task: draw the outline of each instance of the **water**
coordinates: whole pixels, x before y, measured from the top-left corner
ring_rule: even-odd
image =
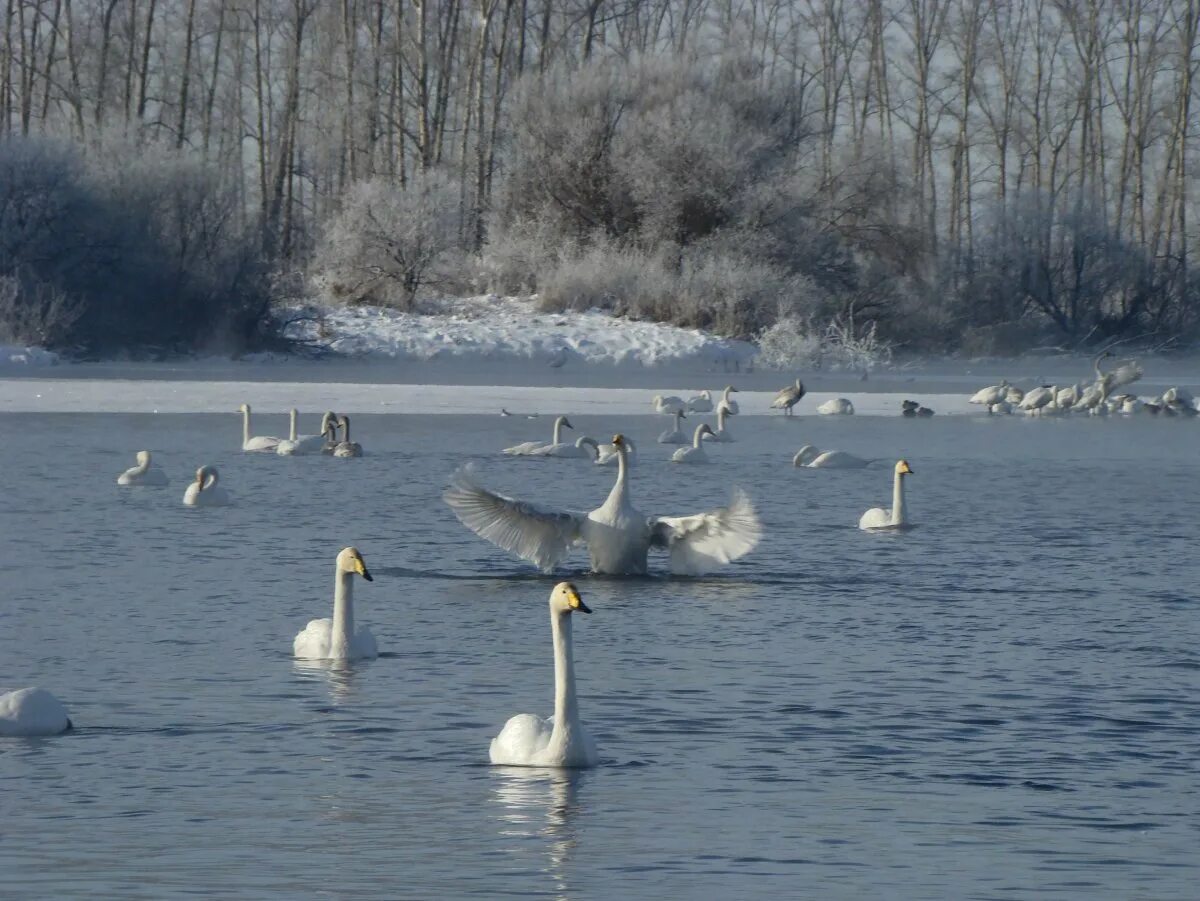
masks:
[[[166,898],[202,891],[233,897],[832,898],[1194,897],[1200,829],[1196,768],[1200,747],[1195,423],[1175,421],[736,418],[737,444],[710,450],[721,462],[707,467],[668,466],[653,438],[666,424],[660,417],[580,419],[579,430],[606,437],[619,426],[642,442],[634,495],[644,512],[683,513],[712,508],[736,481],[758,501],[769,537],[746,559],[707,579],[645,579],[574,576],[594,614],[575,623],[582,714],[601,750],[602,766],[576,775],[488,767],[487,743],[512,713],[552,711],[547,578],[470,535],[438,500],[450,471],[466,459],[479,459],[485,483],[549,504],[588,508],[603,499],[614,473],[576,461],[506,459],[492,451],[549,430],[546,418],[356,416],[355,432],[370,454],[361,461],[240,455],[237,416],[27,415],[0,415],[4,597],[0,613],[0,686],[43,684],[68,703],[77,731],[51,740],[0,740],[0,873],[14,896]],[[293,634],[331,607],[333,557],[347,543],[360,548],[377,581],[357,587],[358,620],[373,627],[384,657],[341,670],[299,665],[289,657]],[[861,511],[890,501],[891,470],[794,471],[789,457],[801,443],[911,461],[910,509],[918,528],[902,536],[859,533]],[[197,512],[179,505],[188,470],[215,462],[238,506]],[[174,482],[168,490],[118,490],[113,481],[140,447],[151,448]]]

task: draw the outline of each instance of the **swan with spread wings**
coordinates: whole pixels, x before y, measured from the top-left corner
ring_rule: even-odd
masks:
[[[636,510],[629,496],[628,440],[618,433],[611,442],[619,454],[617,480],[604,504],[588,513],[548,509],[490,491],[475,482],[469,470],[459,469],[444,497],[460,521],[479,536],[549,572],[567,558],[574,544],[587,544],[593,572],[608,574],[646,574],[650,548],[669,550],[671,572],[698,576],[744,555],[757,545],[763,529],[749,497],[736,488],[729,506],[689,516],[648,516]]]

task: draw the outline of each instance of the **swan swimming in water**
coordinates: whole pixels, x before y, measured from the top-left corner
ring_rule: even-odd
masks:
[[[674,414],[674,426],[670,429],[661,433],[658,439],[658,443],[667,444],[683,444],[687,442],[687,438],[681,428],[682,420],[686,417],[684,413],[680,411]]]
[[[859,528],[865,530],[901,529],[908,525],[904,515],[904,498],[903,477],[913,472],[906,460],[899,460],[895,467],[893,501],[892,509],[880,508],[873,508],[866,511],[860,519]]]
[[[784,415],[793,415],[793,407],[802,399],[806,392],[801,380],[797,378],[794,384],[779,391],[770,406],[774,408],[784,409]]]
[[[718,410],[722,407],[728,410],[730,415],[737,415],[741,412],[738,402],[730,398],[730,393],[737,393],[738,389],[730,385],[723,390],[722,398],[718,405]]]
[[[713,409],[713,403],[710,391],[704,390],[699,394],[694,396],[687,401],[687,408],[688,412],[711,412]]]
[[[567,558],[574,544],[587,544],[593,572],[608,574],[646,574],[648,552],[652,547],[669,550],[671,571],[677,574],[701,574],[743,556],[756,546],[763,528],[747,495],[735,488],[730,506],[684,517],[647,516],[635,509],[629,495],[626,438],[616,434],[612,442],[619,450],[618,477],[604,504],[588,513],[546,509],[487,490],[473,481],[468,470],[460,469],[443,497],[460,521],[476,534],[548,572]]]
[[[72,728],[72,723],[62,703],[51,693],[38,687],[27,687],[0,695],[0,737],[39,737],[60,734]]]
[[[251,437],[251,405],[243,403],[237,410],[243,414],[243,451],[252,452],[274,452],[282,439],[268,436]]]
[[[582,600],[576,587],[568,582],[561,582],[552,590],[549,604],[554,650],[555,696],[554,715],[547,720],[532,714],[519,714],[509,719],[498,736],[490,742],[489,757],[492,764],[501,765],[555,767],[593,767],[599,762],[595,742],[580,721],[576,691],[573,659],[572,616],[574,612],[590,614],[591,610]]]
[[[330,421],[336,418],[334,412],[327,412],[322,416],[320,432],[314,435],[297,435],[298,411],[295,407],[290,412],[289,438],[280,441],[276,448],[276,454],[281,455],[302,455],[317,454],[321,452],[326,439],[325,434],[328,428]]]
[[[558,416],[555,420],[553,426],[553,438],[550,445],[539,441],[528,441],[505,449],[501,452],[506,455],[534,455],[538,449],[562,444],[562,428],[574,429],[566,416]]]
[[[793,459],[794,467],[855,469],[867,467],[872,461],[840,450],[833,450],[821,452],[812,445],[805,445],[796,454]]]
[[[358,458],[363,456],[363,450],[361,444],[350,441],[350,424],[348,416],[342,415],[337,418],[337,425],[342,429],[344,437],[333,449],[332,456],[342,458]]]
[[[817,413],[824,415],[852,415],[855,411],[852,403],[849,399],[840,397],[828,400],[817,407]]]
[[[705,436],[713,434],[711,427],[707,424],[700,424],[695,430],[692,446],[677,449],[672,455],[669,462],[697,464],[710,462],[703,445],[703,440]]]
[[[619,462],[619,450],[614,444],[602,444],[597,446],[597,455],[594,461],[596,465],[607,466],[617,466]],[[632,466],[638,462],[638,451],[634,439],[626,438],[629,454],[627,463]]]
[[[225,489],[218,486],[219,474],[216,467],[211,465],[204,465],[197,470],[195,480],[188,485],[183,500],[184,505],[196,507],[206,507],[225,506],[231,503],[230,495]]]
[[[735,440],[731,432],[726,426],[726,416],[734,414],[722,402],[718,407],[717,417],[718,421],[718,426],[715,431],[710,429],[706,434],[708,439],[719,443],[733,443]]]
[[[596,461],[600,454],[598,442],[589,436],[581,436],[573,443],[559,443],[541,446],[530,452],[531,456],[564,458],[569,459],[587,459]]]
[[[126,470],[117,477],[117,485],[132,486],[163,487],[170,483],[164,472],[160,469],[152,466],[150,450],[143,450],[136,453],[137,465]]]
[[[336,557],[333,617],[311,620],[302,632],[297,634],[292,645],[295,658],[343,660],[372,659],[378,656],[376,640],[367,628],[355,629],[353,602],[353,579],[356,574],[369,582],[373,580],[360,553],[353,547],[346,547]]]
[[[655,395],[652,402],[656,412],[660,414],[671,415],[677,412],[686,412],[686,405],[682,398],[675,396],[669,396]]]

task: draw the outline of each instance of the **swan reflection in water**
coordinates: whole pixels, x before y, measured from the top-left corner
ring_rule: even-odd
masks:
[[[566,901],[571,897],[567,866],[578,839],[575,818],[580,809],[578,798],[579,787],[589,774],[583,770],[513,767],[493,767],[493,805],[492,818],[498,821],[498,831],[503,836],[520,840],[520,847],[515,845],[510,850],[522,854],[529,839],[544,842],[547,863],[542,869],[553,881],[556,898]]]
[[[323,679],[327,684],[331,701],[336,704],[349,700],[357,691],[355,683],[358,674],[357,667],[363,664],[342,660],[318,660],[298,659],[293,661],[293,672],[312,681],[319,681]]]

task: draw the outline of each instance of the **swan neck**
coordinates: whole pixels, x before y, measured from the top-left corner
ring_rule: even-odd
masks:
[[[342,440],[346,443],[351,443],[350,432],[350,422],[348,417],[342,417],[341,424],[344,435]]]
[[[250,412],[248,408],[243,411],[243,443],[244,445],[249,442],[251,433]]]
[[[622,444],[617,446],[618,466],[617,478],[604,506],[609,507],[618,507],[624,505],[626,500],[628,481],[627,448]]]
[[[552,611],[551,616],[555,661],[555,692],[554,721],[552,740],[556,736],[560,736],[577,721],[578,715],[573,658],[571,615],[565,612]]]
[[[703,425],[697,427],[694,433],[693,446],[694,448],[699,449],[702,445],[703,431]]]
[[[297,441],[297,431],[298,427],[297,418],[297,411],[293,408],[290,412],[289,441]]]
[[[334,606],[331,631],[329,656],[333,658],[343,658],[348,656],[351,639],[354,635],[353,592],[353,573],[337,569],[335,576]]]
[[[133,469],[134,474],[139,475],[145,474],[149,469],[151,465],[151,460],[148,454],[144,459],[139,459],[136,466]]]
[[[725,427],[726,414],[726,410],[723,405],[718,411],[718,431],[724,431]]]
[[[904,496],[903,477],[901,473],[897,472],[894,477],[894,489],[892,513],[892,525],[898,525],[904,523]]]

